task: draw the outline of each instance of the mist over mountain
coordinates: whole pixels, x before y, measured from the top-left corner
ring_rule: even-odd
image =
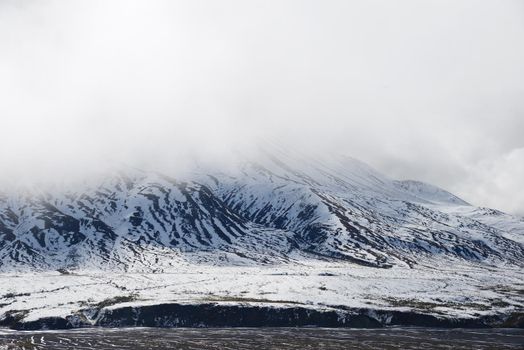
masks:
[[[6,1],[0,1],[0,110],[2,135],[0,139],[1,183],[10,188],[13,182],[39,183],[60,178],[85,177],[117,163],[174,174],[190,167],[195,156],[227,166],[231,149],[256,148],[254,140],[270,137],[295,148],[317,154],[333,153],[354,156],[396,179],[416,179],[441,186],[473,203],[524,214],[524,198],[518,189],[524,174],[523,122],[524,38],[523,4],[519,1],[402,1],[393,3],[379,0],[362,2],[328,1],[321,4],[307,1],[176,1],[88,1]]]

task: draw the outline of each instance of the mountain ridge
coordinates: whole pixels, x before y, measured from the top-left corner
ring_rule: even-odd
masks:
[[[507,214],[477,208],[448,192],[435,186],[412,180],[398,181],[389,179],[360,161],[346,157],[312,158],[272,149],[254,161],[240,161],[235,168],[218,171],[200,168],[177,180],[156,172],[133,170],[120,171],[98,183],[71,190],[42,192],[38,196],[20,192],[0,195],[0,270],[80,268],[149,269],[168,269],[187,259],[213,264],[252,264],[284,262],[299,262],[302,258],[339,259],[372,267],[411,266],[421,260],[444,259],[461,259],[489,264],[509,264],[521,266],[524,259],[522,240],[524,228],[517,219]],[[498,221],[492,218],[497,213]]]

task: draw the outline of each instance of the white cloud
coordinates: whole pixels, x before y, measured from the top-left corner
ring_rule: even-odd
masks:
[[[64,173],[84,173],[86,169],[103,167],[100,159],[118,160],[140,166],[183,167],[185,157],[196,153],[209,158],[223,159],[229,147],[248,147],[253,139],[269,136],[286,140],[295,146],[348,153],[395,177],[420,179],[448,188],[473,203],[524,213],[523,192],[517,188],[521,173],[512,152],[523,147],[524,113],[524,4],[520,1],[441,0],[437,1],[281,1],[0,1],[0,158],[3,178],[55,176]]]
[[[524,216],[524,196],[520,195],[524,177],[524,148],[518,148],[494,159],[485,159],[473,166],[469,173],[469,177],[461,189],[468,197],[475,198],[480,202],[489,207],[503,207],[506,211],[517,213]]]

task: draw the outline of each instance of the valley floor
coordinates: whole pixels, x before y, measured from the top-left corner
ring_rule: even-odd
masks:
[[[374,310],[414,311],[450,318],[477,318],[481,316],[521,313],[524,308],[524,271],[515,267],[488,267],[484,265],[466,264],[455,261],[444,264],[418,265],[414,268],[398,267],[383,269],[364,267],[347,263],[321,262],[313,260],[299,264],[284,264],[258,267],[244,266],[207,266],[200,264],[185,264],[168,272],[156,273],[88,271],[25,273],[0,273],[0,319],[15,312],[24,322],[49,317],[64,317],[76,313],[80,310],[94,310],[170,303],[185,304],[215,303],[221,305],[250,305],[278,307],[302,307],[319,310],[353,308],[363,308]],[[89,320],[90,312],[84,312]]]

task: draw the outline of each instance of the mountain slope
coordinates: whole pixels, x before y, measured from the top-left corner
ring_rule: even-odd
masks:
[[[16,269],[96,268],[166,270],[188,261],[204,262],[209,264],[255,264],[293,261],[299,263],[301,259],[341,259],[367,266],[388,267],[395,265],[412,266],[418,262],[439,259],[455,259],[494,264],[522,264],[524,257],[522,221],[505,214],[474,207],[455,196],[434,186],[414,181],[392,181],[359,161],[344,157],[323,157],[321,161],[277,150],[259,156],[256,161],[241,161],[236,168],[225,171],[198,170],[182,180],[175,180],[156,173],[128,169],[107,177],[102,183],[65,190],[30,193],[18,191],[0,195],[0,269],[5,271]]]
[[[295,232],[300,239],[302,249],[325,255],[353,260],[359,263],[380,266],[401,263],[413,264],[417,259],[443,256],[480,261],[505,261],[518,262],[523,254],[522,246],[515,242],[514,236],[519,235],[517,226],[510,224],[504,229],[493,226],[469,214],[461,215],[458,208],[471,208],[467,203],[443,190],[418,182],[402,182],[389,180],[358,161],[346,158],[341,158],[326,162],[297,162],[295,158],[275,158],[272,154],[256,163],[241,164],[239,174],[217,177],[208,185],[231,207],[253,222],[263,225]]]

